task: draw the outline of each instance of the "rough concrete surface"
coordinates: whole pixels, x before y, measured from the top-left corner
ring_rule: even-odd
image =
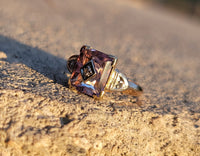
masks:
[[[87,0],[17,0],[0,0],[0,156],[7,156],[35,155],[44,156],[97,156],[103,155],[112,156],[144,156],[148,155],[157,156],[164,155],[183,156],[187,155],[198,156],[200,152],[200,23],[188,18],[161,10],[156,8],[140,7],[129,1],[115,0],[103,0],[99,1]],[[134,97],[123,95],[119,93],[107,93],[103,100],[97,101],[87,96],[75,93],[69,89],[67,84],[68,74],[66,67],[66,61],[69,56],[79,53],[79,49],[84,43],[102,51],[119,57],[118,68],[132,80],[138,83],[144,88],[144,93],[137,104]]]

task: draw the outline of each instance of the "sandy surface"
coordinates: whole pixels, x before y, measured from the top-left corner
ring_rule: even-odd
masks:
[[[192,155],[197,156],[200,152],[200,30],[200,24],[194,21],[155,9],[139,7],[128,1],[110,0],[93,1],[89,0],[36,0],[32,1],[22,0],[5,0],[0,2],[0,156],[37,155],[71,156],[82,155],[111,155],[115,156],[136,155],[181,155]],[[144,89],[144,93],[141,99],[141,105],[136,104],[133,97],[116,94],[107,94],[103,100],[96,101],[86,96],[75,93],[68,89],[66,61],[69,56],[79,53],[79,49],[84,44],[88,44],[99,50],[115,55],[119,58],[118,68],[134,81],[138,82]]]

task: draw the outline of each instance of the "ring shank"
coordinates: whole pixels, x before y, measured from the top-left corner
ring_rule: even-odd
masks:
[[[130,81],[128,81],[128,88],[121,92],[124,94],[135,96],[140,96],[142,94],[143,90],[140,86]]]

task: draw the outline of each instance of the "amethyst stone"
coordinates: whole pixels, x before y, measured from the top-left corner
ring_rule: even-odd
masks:
[[[70,85],[80,92],[90,96],[94,96],[99,97],[101,96],[103,92],[109,77],[112,69],[112,65],[115,59],[111,56],[97,50],[90,48],[92,47],[86,46],[85,45],[81,48],[80,53],[80,55],[76,56],[76,61],[72,62],[74,63],[69,63],[68,67],[69,66],[71,66],[71,70],[72,74],[70,80]]]

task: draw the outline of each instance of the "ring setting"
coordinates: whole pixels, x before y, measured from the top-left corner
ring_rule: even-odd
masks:
[[[136,97],[141,95],[143,91],[141,87],[135,83],[128,80],[125,75],[120,72],[116,69],[117,59],[118,61],[117,57],[110,55],[106,54],[91,47],[86,45],[84,45],[80,50],[80,55],[74,55],[69,58],[67,62],[67,66],[68,70],[71,74],[70,78],[69,79],[69,84],[70,88],[79,92],[95,98],[102,98],[105,92],[115,92],[115,91],[134,96],[136,96]]]

